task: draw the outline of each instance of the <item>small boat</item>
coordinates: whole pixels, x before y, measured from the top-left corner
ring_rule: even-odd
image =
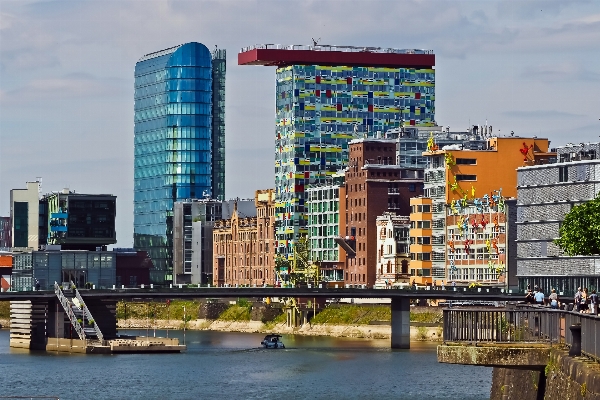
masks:
[[[280,341],[281,335],[271,334],[265,336],[261,343],[262,346],[267,349],[284,349],[285,345]]]

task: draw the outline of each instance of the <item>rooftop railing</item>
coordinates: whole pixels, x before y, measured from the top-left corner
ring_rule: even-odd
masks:
[[[298,50],[338,52],[364,52],[390,54],[434,54],[433,50],[417,49],[400,49],[392,48],[370,47],[341,46],[337,45],[292,45],[270,44],[257,44],[241,48],[239,52],[242,53],[253,50],[258,49],[289,50]]]

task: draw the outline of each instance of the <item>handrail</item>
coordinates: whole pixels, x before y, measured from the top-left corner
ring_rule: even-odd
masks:
[[[94,321],[93,326],[96,333],[98,339],[102,342],[104,342],[103,334],[102,333],[99,327],[88,308],[76,287],[72,281],[70,283],[72,288],[74,288],[76,298],[77,298],[82,306],[82,310],[86,315],[88,319],[88,321]]]
[[[570,347],[573,343],[570,326],[581,326],[581,353],[600,362],[600,335],[595,334],[600,330],[600,317],[595,315],[583,314],[573,311],[557,310],[535,306],[529,306],[516,309],[494,308],[467,308],[455,309],[449,308],[443,310],[443,342],[494,343],[547,343],[551,345],[561,343]]]
[[[76,332],[81,340],[85,340],[85,335],[82,327],[79,323],[71,307],[70,301],[68,299],[61,290],[60,285],[55,281],[54,287],[56,295],[67,315],[70,321]]]

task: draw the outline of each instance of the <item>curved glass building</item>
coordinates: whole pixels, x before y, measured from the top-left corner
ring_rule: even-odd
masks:
[[[192,42],[146,55],[137,62],[135,69],[134,190],[134,245],[137,250],[147,250],[155,265],[150,279],[157,284],[166,283],[172,280],[172,248],[173,206],[176,201],[207,196],[218,198],[224,197],[224,111],[225,51],[216,49],[212,54],[204,44]]]

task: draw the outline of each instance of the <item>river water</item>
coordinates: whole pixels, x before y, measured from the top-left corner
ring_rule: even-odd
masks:
[[[181,354],[80,355],[24,351],[9,348],[9,330],[0,330],[0,396],[54,396],[63,399],[318,399],[452,399],[471,400],[490,399],[491,368],[441,364],[437,363],[435,343],[412,342],[410,350],[389,350],[389,340],[373,340],[285,335],[281,338],[287,348],[283,350],[266,350],[259,348],[262,334],[189,331],[184,334],[188,352]],[[170,331],[168,336],[183,339],[183,331]],[[120,332],[145,335],[147,330]],[[156,331],[156,336],[166,336],[164,331]]]

